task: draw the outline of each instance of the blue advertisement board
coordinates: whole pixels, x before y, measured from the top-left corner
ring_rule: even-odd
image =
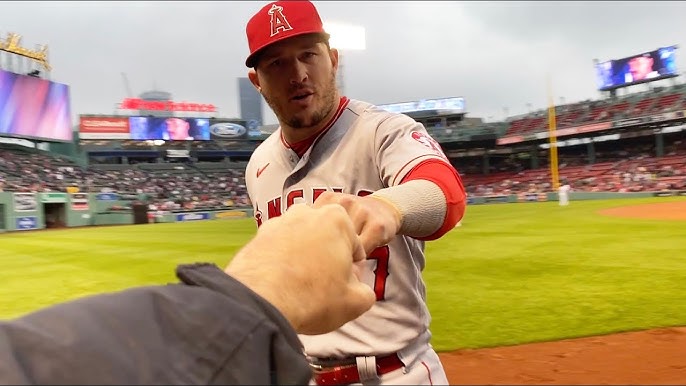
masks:
[[[101,201],[115,201],[119,199],[119,198],[118,194],[114,193],[98,193],[96,196],[96,200]]]
[[[188,221],[209,220],[210,218],[210,214],[206,212],[200,212],[198,213],[182,213],[176,214],[176,221],[180,222],[184,221]]]
[[[16,218],[16,229],[19,230],[27,230],[36,229],[38,228],[38,224],[37,217],[33,216],[23,216],[25,217],[20,217]]]

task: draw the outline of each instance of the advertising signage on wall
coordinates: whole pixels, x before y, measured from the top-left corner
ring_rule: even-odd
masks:
[[[125,110],[138,110],[161,111],[193,112],[216,112],[217,110],[216,106],[212,104],[204,104],[185,102],[163,101],[150,101],[137,98],[126,98],[119,104],[119,108]]]
[[[13,193],[14,199],[14,210],[17,212],[30,212],[38,210],[38,205],[37,200],[36,193],[18,193]]]
[[[209,130],[211,139],[216,140],[227,140],[242,139],[247,137],[248,131],[246,127],[246,123],[243,121],[227,119],[210,119],[210,125]]]
[[[80,116],[79,135],[79,139],[130,139],[129,118],[127,117],[106,117],[92,116],[94,117]]]
[[[26,216],[22,217],[17,217],[16,220],[16,229],[19,230],[28,230],[37,229],[38,227],[38,221],[36,216]]]

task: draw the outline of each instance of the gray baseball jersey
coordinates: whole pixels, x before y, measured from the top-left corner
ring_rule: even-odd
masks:
[[[428,134],[424,127],[408,116],[389,112],[367,103],[343,97],[333,120],[320,134],[301,159],[283,140],[279,128],[255,150],[246,168],[246,185],[258,225],[282,213],[295,203],[312,203],[324,191],[333,191],[362,196],[386,187],[397,185],[414,166],[427,159],[446,159],[441,148]],[[410,237],[397,236],[386,246],[378,248],[366,260],[362,280],[373,288],[378,301],[370,310],[357,319],[346,324],[336,331],[318,336],[300,336],[308,355],[321,358],[342,357],[357,355],[381,355],[401,350],[418,337],[425,336],[427,341],[430,316],[427,309],[425,287],[420,273],[425,267],[424,242]],[[325,255],[321,264],[326,264]]]

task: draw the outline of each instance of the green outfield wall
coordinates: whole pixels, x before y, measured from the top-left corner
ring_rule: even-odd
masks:
[[[526,193],[506,195],[474,196],[468,197],[468,205],[484,204],[537,202],[554,201],[558,201],[558,193],[549,192],[547,193]],[[630,192],[626,193],[608,192],[569,192],[569,201],[596,200],[622,199],[624,198],[638,198],[668,196],[686,196],[686,190],[669,190],[671,191],[649,192]]]
[[[63,193],[59,192],[45,193],[0,192],[0,232],[11,231],[22,231],[52,228],[135,224],[135,218],[131,203],[145,201],[145,195],[121,195],[114,193]],[[253,208],[226,208],[209,210],[184,210],[153,212],[147,212],[147,223],[166,223],[209,220],[246,218],[253,217]],[[481,196],[469,196],[468,205],[558,201],[558,193],[523,193],[521,194]],[[570,192],[570,201],[616,199],[667,196],[686,196],[686,190],[674,191],[624,193],[602,192]]]
[[[114,193],[66,193],[58,192],[44,193],[0,192],[0,232],[7,231],[22,231],[55,228],[107,225],[126,225],[135,223],[135,217],[132,208],[133,203],[145,201],[145,195],[121,195]],[[148,222],[153,223],[245,218],[253,216],[252,208],[225,208],[209,210],[184,210],[148,213]]]

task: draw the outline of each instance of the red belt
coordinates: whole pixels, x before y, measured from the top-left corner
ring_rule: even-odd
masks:
[[[331,366],[312,364],[314,379],[317,385],[344,385],[356,383],[360,383],[358,368],[356,362]],[[392,354],[387,356],[376,357],[376,363],[377,373],[379,376],[404,367],[404,364],[396,354]]]

